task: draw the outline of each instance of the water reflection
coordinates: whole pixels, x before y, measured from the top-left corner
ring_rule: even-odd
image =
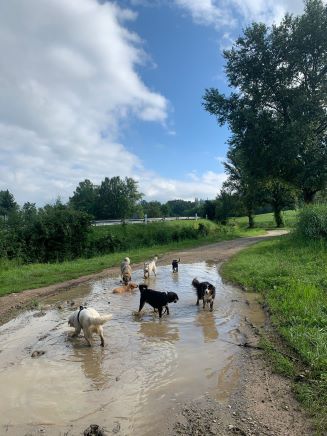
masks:
[[[146,337],[155,340],[162,340],[171,342],[175,342],[179,340],[179,332],[177,327],[173,327],[165,322],[165,320],[153,322],[144,322],[140,323],[140,327],[139,332]]]
[[[202,332],[204,337],[204,341],[207,342],[213,341],[217,339],[219,335],[216,326],[214,314],[215,313],[204,310],[199,309],[199,312],[194,323],[198,326],[202,328]]]
[[[101,347],[92,347],[92,349],[83,346],[79,344],[78,345],[74,344],[73,351],[73,360],[80,362],[82,369],[86,377],[92,381],[92,385],[97,389],[103,388],[107,383],[109,378],[109,374],[105,371],[104,372],[103,366],[106,354],[104,349]]]

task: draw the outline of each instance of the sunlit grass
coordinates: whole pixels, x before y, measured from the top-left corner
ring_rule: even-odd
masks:
[[[273,213],[267,213],[255,215],[254,219],[256,227],[266,228],[267,229],[271,229],[276,228],[276,224],[274,220],[274,216]],[[298,211],[294,210],[282,211],[282,216],[284,221],[285,227],[289,228],[294,226],[297,218]],[[231,222],[234,222],[243,227],[246,227],[248,224],[248,217],[237,217],[231,219]]]

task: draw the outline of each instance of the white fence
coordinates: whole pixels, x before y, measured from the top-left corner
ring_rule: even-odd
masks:
[[[162,222],[180,220],[197,220],[198,216],[196,214],[195,216],[185,217],[167,217],[159,218],[161,217],[155,218],[133,219],[110,220],[97,220],[92,222],[93,226],[97,226],[114,225],[126,223],[131,224],[136,224],[138,223],[145,224],[148,222]]]

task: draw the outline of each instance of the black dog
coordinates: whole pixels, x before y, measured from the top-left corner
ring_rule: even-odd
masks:
[[[180,261],[180,257],[179,260],[174,259],[172,262],[172,268],[173,272],[178,272],[178,265]]]
[[[172,303],[172,302],[176,303],[179,299],[177,294],[173,292],[159,292],[148,288],[147,284],[140,284],[139,289],[141,293],[140,299],[139,312],[141,311],[145,303],[150,304],[154,309],[158,309],[159,314],[159,318],[162,318],[163,308],[165,308],[165,312],[169,315],[168,303]]]
[[[193,287],[196,289],[197,295],[197,301],[196,305],[199,305],[199,300],[203,300],[203,308],[205,308],[205,305],[208,304],[210,305],[210,309],[212,312],[213,308],[213,305],[215,297],[215,287],[211,284],[208,282],[199,282],[195,277],[192,282]]]

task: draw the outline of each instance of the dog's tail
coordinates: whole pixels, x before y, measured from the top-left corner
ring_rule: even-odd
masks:
[[[192,281],[193,288],[194,286],[197,290],[198,288],[198,286],[200,283],[195,277]]]
[[[106,323],[106,322],[112,318],[112,314],[108,314],[98,317],[91,317],[90,320],[90,324],[93,325],[102,325]]]

